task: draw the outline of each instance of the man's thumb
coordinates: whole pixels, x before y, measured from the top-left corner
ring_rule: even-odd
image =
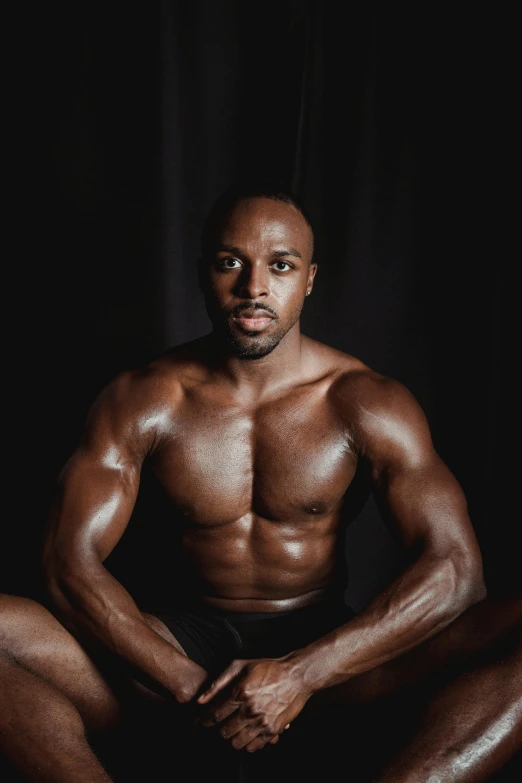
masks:
[[[210,701],[214,696],[231,682],[237,674],[238,669],[233,663],[213,681],[209,688],[200,695],[197,699],[198,703],[204,704]]]

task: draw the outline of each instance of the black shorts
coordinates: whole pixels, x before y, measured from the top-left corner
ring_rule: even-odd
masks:
[[[355,616],[353,611],[345,604],[342,595],[302,609],[272,613],[240,613],[223,611],[204,604],[197,604],[166,611],[146,610],[163,622],[179,642],[189,657],[204,668],[213,676],[222,671],[233,659],[267,657],[276,658],[303,647],[350,620]]]

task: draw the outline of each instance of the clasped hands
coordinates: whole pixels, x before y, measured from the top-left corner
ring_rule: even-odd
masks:
[[[235,749],[245,749],[250,752],[259,750],[269,743],[275,744],[282,733],[302,710],[311,693],[306,691],[300,678],[296,674],[295,669],[286,659],[253,659],[249,660],[234,660],[195,701],[195,723],[207,727],[217,726],[222,737],[230,741]]]

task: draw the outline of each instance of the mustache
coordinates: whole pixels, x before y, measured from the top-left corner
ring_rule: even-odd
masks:
[[[249,303],[243,303],[234,308],[230,313],[231,316],[236,316],[245,310],[259,310],[264,311],[270,314],[274,318],[278,318],[277,313],[273,309],[266,305],[254,302]]]

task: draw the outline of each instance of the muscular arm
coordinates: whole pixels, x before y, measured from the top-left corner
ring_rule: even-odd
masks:
[[[354,444],[361,458],[370,462],[376,497],[383,514],[412,554],[412,563],[391,585],[379,594],[355,620],[295,654],[293,659],[304,680],[313,691],[334,685],[385,662],[414,647],[446,626],[467,608],[485,596],[480,552],[468,515],[463,491],[449,469],[435,452],[426,420],[419,406],[406,389],[394,381],[383,379],[370,382],[364,394],[356,395],[357,402],[349,406],[347,414],[354,423],[352,430]]]
[[[62,471],[52,509],[44,545],[43,564],[48,592],[64,625],[81,640],[106,649],[119,658],[139,677],[140,673],[180,702],[189,700],[205,679],[206,673],[150,629],[129,593],[106,569],[103,563],[123,534],[130,518],[138,492],[141,464],[160,436],[158,410],[153,410],[142,381],[125,374],[117,379],[101,396],[92,409],[80,444]]]

